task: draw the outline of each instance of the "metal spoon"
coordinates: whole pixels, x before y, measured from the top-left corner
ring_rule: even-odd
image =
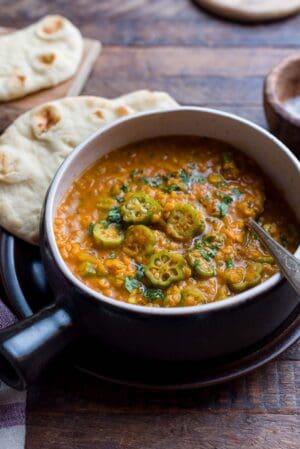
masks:
[[[300,260],[295,257],[284,248],[276,241],[266,232],[254,220],[250,218],[248,222],[249,227],[254,230],[262,242],[267,248],[276,261],[279,266],[281,271],[286,278],[300,296]]]

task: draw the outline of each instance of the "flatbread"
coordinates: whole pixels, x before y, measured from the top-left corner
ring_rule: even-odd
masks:
[[[0,37],[0,101],[8,101],[28,95],[30,93],[54,86],[70,78],[76,71],[82,57],[83,47],[83,39],[78,29],[68,20],[61,16],[47,16],[32,25],[19,31]]]
[[[49,185],[59,166],[75,147],[91,134],[102,126],[123,116],[146,110],[171,108],[178,105],[168,94],[161,92],[152,92],[144,90],[134,92],[112,100],[103,98],[86,96],[60,99],[37,107],[21,115],[4,133],[0,139],[0,225],[15,235],[31,243],[37,244],[39,235],[39,224],[42,205]]]

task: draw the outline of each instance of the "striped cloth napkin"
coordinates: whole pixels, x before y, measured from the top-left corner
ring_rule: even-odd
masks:
[[[0,449],[24,449],[25,441],[25,419],[26,397],[26,393],[17,391],[12,389],[0,381]],[[0,329],[14,323],[16,319],[3,303],[0,300]]]

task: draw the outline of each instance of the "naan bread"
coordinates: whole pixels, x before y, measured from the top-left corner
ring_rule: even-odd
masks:
[[[72,150],[92,133],[102,126],[123,116],[146,110],[162,108],[163,109],[174,107],[178,104],[167,94],[162,92],[138,91],[112,100],[103,98],[86,96],[60,99],[37,107],[20,116],[4,133],[0,138],[0,225],[17,236],[31,243],[38,244],[40,214],[46,192],[51,181],[59,166]]]
[[[59,16],[47,16],[34,24],[22,30],[0,37],[0,101],[7,101],[22,97],[33,92],[56,85],[72,76],[76,71],[82,57],[83,45],[82,37],[78,29],[69,21],[63,17]]]

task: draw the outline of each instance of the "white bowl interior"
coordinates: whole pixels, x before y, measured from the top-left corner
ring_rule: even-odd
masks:
[[[300,222],[300,213],[299,197],[300,187],[300,164],[291,152],[280,142],[266,131],[252,123],[227,113],[201,108],[178,108],[173,110],[142,113],[135,116],[123,119],[98,131],[74,150],[68,158],[62,165],[54,179],[47,203],[46,212],[49,227],[48,232],[50,240],[55,248],[55,254],[59,262],[64,265],[56,246],[52,225],[56,209],[72,182],[87,168],[106,153],[126,145],[130,143],[153,137],[179,135],[190,135],[208,137],[220,140],[232,145],[254,159],[281,192]],[[262,289],[272,287],[280,278],[279,273],[262,284],[242,294],[235,296],[235,303],[238,297],[248,297],[260,293]],[[229,303],[230,299],[217,304]],[[199,307],[203,308],[214,304],[214,303]],[[68,271],[74,282],[75,277]],[[300,252],[299,247],[296,255]]]

